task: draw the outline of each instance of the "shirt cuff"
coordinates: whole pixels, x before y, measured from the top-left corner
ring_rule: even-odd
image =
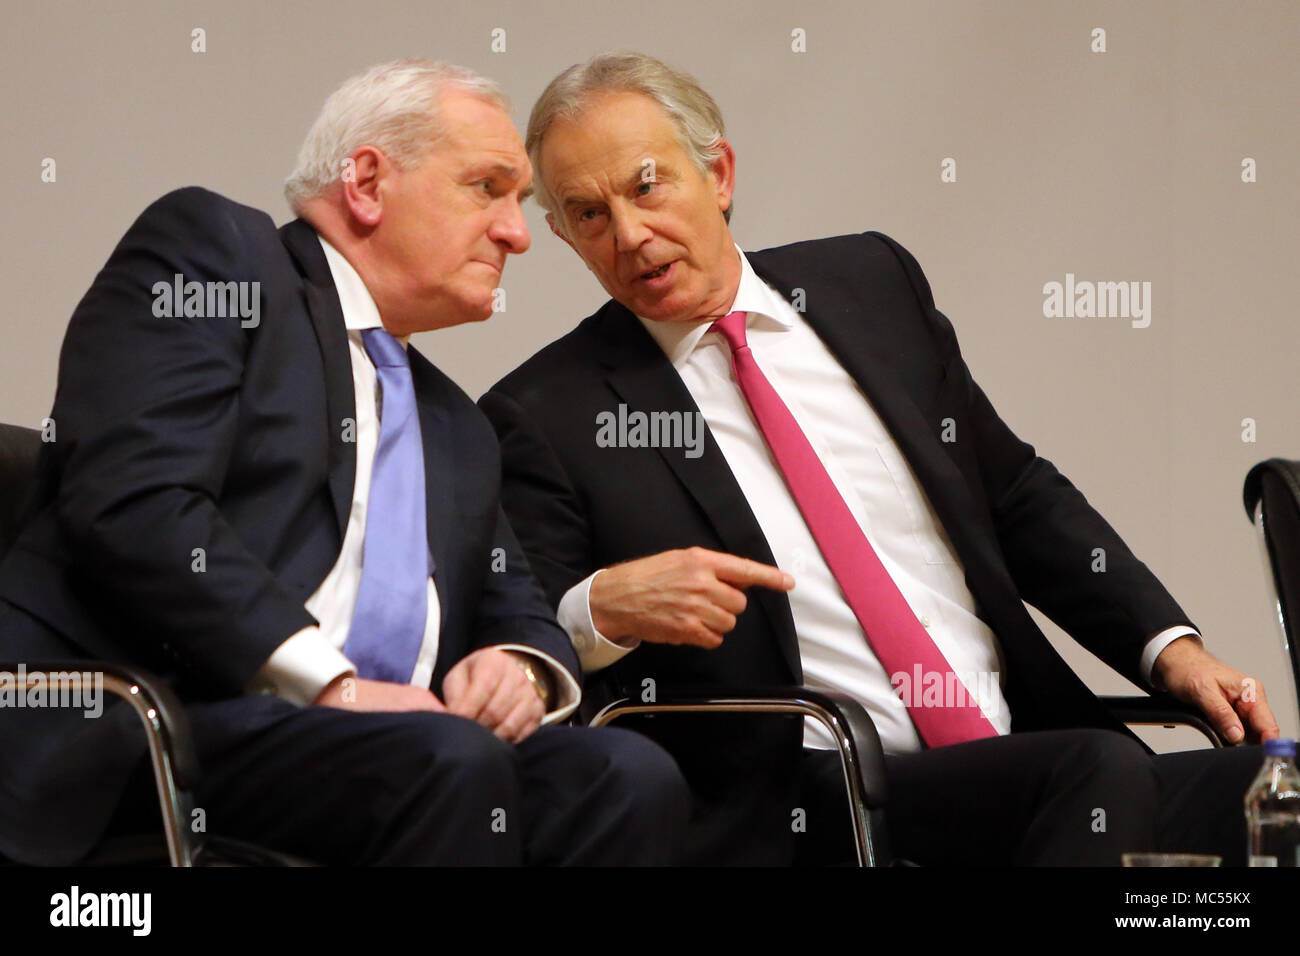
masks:
[[[309,626],[292,635],[273,652],[246,687],[249,694],[274,694],[303,707],[310,705],[325,687],[342,675],[357,673],[353,664],[323,636],[318,626]]]
[[[1162,684],[1157,684],[1157,676],[1154,672],[1154,664],[1158,656],[1167,646],[1180,637],[1191,636],[1201,643],[1201,637],[1195,629],[1184,625],[1167,628],[1150,638],[1143,651],[1140,663],[1140,670],[1149,685],[1160,691],[1167,690]]]
[[[590,609],[590,590],[593,579],[602,571],[598,570],[567,591],[557,608],[557,619],[561,627],[567,632],[578,655],[584,674],[591,674],[616,662],[638,646],[640,641],[633,638],[627,645],[610,641],[595,628]]]
[[[581,689],[570,671],[549,655],[529,646],[518,644],[502,644],[493,646],[499,650],[525,653],[540,660],[547,665],[553,677],[552,684],[556,698],[552,704],[552,709],[547,712],[542,722],[543,726],[557,723],[567,718],[577,707],[581,700]]]

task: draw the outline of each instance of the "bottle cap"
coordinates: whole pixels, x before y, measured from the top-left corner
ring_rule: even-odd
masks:
[[[1273,757],[1286,757],[1295,758],[1296,754],[1296,742],[1294,739],[1281,738],[1270,740],[1265,742],[1264,747],[1266,756]]]

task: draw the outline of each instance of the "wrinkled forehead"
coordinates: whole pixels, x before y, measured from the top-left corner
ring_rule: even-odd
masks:
[[[558,201],[562,192],[580,185],[613,185],[644,176],[646,169],[675,170],[685,161],[685,153],[675,125],[657,103],[642,94],[606,94],[587,105],[576,116],[556,118],[542,138],[538,152],[539,164],[548,187]]]
[[[442,102],[441,133],[434,141],[432,148],[447,151],[488,151],[511,155],[516,163],[527,162],[522,140],[509,115],[499,105],[480,97],[462,94],[445,94]]]

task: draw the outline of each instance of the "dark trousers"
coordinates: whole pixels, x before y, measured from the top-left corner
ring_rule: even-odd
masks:
[[[621,730],[548,725],[513,747],[466,718],[434,713],[357,713],[322,707],[299,708],[273,697],[250,699],[252,733],[231,734],[228,727],[207,727],[202,705],[190,710],[204,775],[195,797],[209,832],[234,837],[322,863],[365,865],[614,865],[674,863],[689,812],[689,793],[672,758],[645,737]],[[147,763],[136,769],[109,833],[137,832],[156,825],[156,795]]]
[[[1246,865],[1243,796],[1263,760],[1262,747],[1251,746],[1150,755],[1134,740],[1113,731],[1081,729],[1024,733],[884,758],[888,793],[886,824],[894,856],[925,865],[978,866],[1037,865],[1119,865],[1122,852],[1152,851],[1221,854],[1225,867]],[[806,805],[807,832],[796,834],[797,861],[808,864],[852,862],[851,829],[837,751],[804,751],[801,796]]]
[[[239,839],[316,862],[359,865],[478,864],[664,865],[676,861],[690,809],[690,793],[673,759],[649,739],[624,730],[545,726],[514,747],[469,720],[440,713],[356,713],[328,707],[301,708],[273,696],[258,696],[185,706],[203,773],[193,799],[201,814],[190,822],[192,829]],[[99,719],[87,720],[75,710],[0,710],[0,852],[24,863],[71,863],[103,836],[160,832],[158,797],[137,720],[120,705],[109,705]],[[79,652],[42,623],[0,599],[0,660],[74,659]],[[69,825],[81,827],[72,840]]]

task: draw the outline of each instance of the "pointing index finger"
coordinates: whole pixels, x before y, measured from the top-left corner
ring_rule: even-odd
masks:
[[[752,586],[759,586],[775,590],[788,591],[794,587],[794,578],[778,568],[733,555],[720,554],[715,564],[715,573],[720,580],[741,588]]]

